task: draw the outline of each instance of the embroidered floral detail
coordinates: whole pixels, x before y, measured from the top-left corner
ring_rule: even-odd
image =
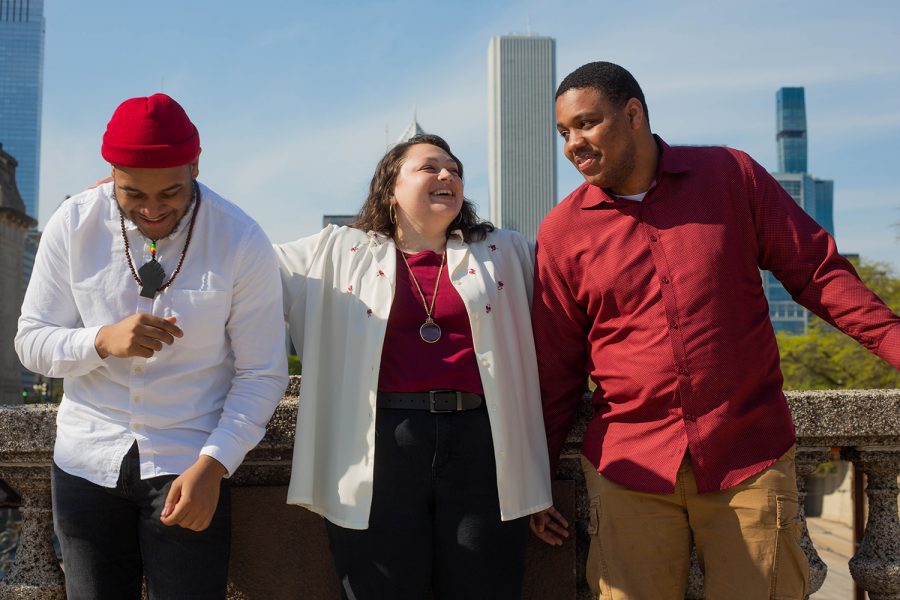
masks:
[[[350,252],[353,253],[357,252],[358,248],[359,248],[359,244],[358,243],[356,244],[350,248]]]
[[[384,274],[383,270],[378,270],[377,272],[377,276],[381,277],[385,276],[385,272]]]
[[[474,268],[470,268],[467,274],[474,275],[476,274],[476,270]]]
[[[366,313],[368,318],[373,316],[373,312],[372,309],[367,309]]]
[[[489,304],[487,304],[485,308],[487,314],[490,314],[492,310],[492,306]]]
[[[504,284],[502,281],[498,281],[497,286],[498,291],[503,289],[504,288]]]
[[[493,244],[492,244],[490,245],[489,246],[490,250],[493,252],[497,251],[497,246]]]
[[[352,293],[353,289],[353,285],[352,284],[348,286],[347,291]]]

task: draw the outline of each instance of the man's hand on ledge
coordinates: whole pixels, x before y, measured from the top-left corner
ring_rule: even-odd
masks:
[[[530,527],[533,533],[539,538],[548,544],[556,546],[561,546],[565,539],[569,537],[568,524],[567,520],[552,506],[544,510],[530,516]]]
[[[221,480],[227,473],[227,469],[218,461],[210,456],[202,455],[194,464],[172,482],[160,519],[162,523],[168,526],[176,525],[195,531],[203,531],[209,526],[218,504]]]

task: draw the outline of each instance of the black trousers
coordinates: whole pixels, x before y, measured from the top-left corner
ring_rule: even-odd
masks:
[[[516,600],[521,597],[525,549],[528,533],[528,517],[505,522],[500,520],[495,461],[488,413],[483,409],[436,415],[420,410],[377,409],[373,497],[368,530],[351,530],[326,522],[342,596],[346,600],[424,600],[431,589],[435,600]]]
[[[176,526],[164,526],[159,518],[174,475],[141,480],[138,449],[136,443],[124,458],[116,488],[106,488],[69,474],[53,464],[51,475],[54,525],[61,546],[65,571],[67,599],[75,600],[140,600],[142,579],[146,577],[149,598],[156,600],[221,600],[225,598],[230,547],[230,494],[227,481],[223,480],[218,507],[209,528],[199,533]]]

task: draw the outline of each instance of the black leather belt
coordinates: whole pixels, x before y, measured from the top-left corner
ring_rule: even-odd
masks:
[[[478,394],[451,390],[434,390],[427,392],[411,393],[393,392],[377,392],[377,408],[427,410],[432,413],[447,413],[480,408],[484,402],[483,396]]]

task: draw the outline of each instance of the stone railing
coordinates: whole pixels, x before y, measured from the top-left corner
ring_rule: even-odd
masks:
[[[263,440],[233,477],[233,539],[229,599],[238,600],[293,598],[299,597],[329,600],[339,597],[322,522],[318,516],[284,503],[290,468],[299,382],[295,377]],[[839,391],[790,393],[789,399],[798,433],[797,470],[803,509],[803,478],[830,457],[833,448],[839,448],[842,456],[858,465],[867,476],[868,516],[864,538],[849,566],[854,580],[874,600],[900,599],[900,530],[897,477],[900,472],[900,390],[883,391]],[[0,407],[0,476],[22,496],[22,522],[20,544],[12,569],[0,584],[0,599],[64,599],[64,579],[51,542],[52,523],[49,474],[55,430],[56,407],[43,405]],[[556,506],[575,522],[575,535],[561,547],[552,548],[533,539],[529,542],[525,597],[530,600],[592,597],[583,582],[587,548],[587,507],[578,457],[584,419],[569,436],[554,487]],[[821,588],[827,571],[814,548],[804,524],[804,546],[810,563],[811,593]],[[702,575],[695,564],[686,598],[702,599]],[[585,402],[584,415],[590,412]]]

